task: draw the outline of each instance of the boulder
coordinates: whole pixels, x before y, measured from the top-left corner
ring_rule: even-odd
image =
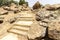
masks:
[[[55,40],[60,40],[60,21],[59,20],[55,20],[50,23],[49,24],[48,33],[50,38],[57,39]]]
[[[36,15],[36,20],[39,22],[40,26],[44,27],[48,27],[48,36],[53,39],[58,40],[60,40],[60,23],[59,25],[60,21],[60,14],[59,10],[53,11],[41,10],[43,11],[40,10]]]
[[[45,34],[46,28],[45,28],[41,26],[35,21],[31,26],[29,32],[28,30],[28,35],[29,39],[34,39],[40,37],[40,38],[45,36]]]
[[[60,4],[48,5],[50,4],[46,5],[45,4],[45,9],[53,11],[54,10],[60,9]]]
[[[0,8],[0,15],[3,15],[8,14],[8,11],[7,11],[2,8]]]
[[[37,1],[33,6],[33,9],[37,9],[41,8],[42,5]]]

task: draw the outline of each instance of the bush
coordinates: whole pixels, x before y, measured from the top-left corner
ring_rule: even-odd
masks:
[[[18,5],[18,2],[13,0],[0,0],[0,6],[7,5],[11,5],[9,4],[14,3]]]
[[[16,1],[12,0],[10,1],[10,5],[11,3],[15,3],[16,5],[20,4]]]
[[[0,0],[0,6],[5,5],[3,4],[7,4],[8,0]]]
[[[28,2],[25,2],[25,0],[20,0],[19,3],[19,5],[23,5],[24,4],[28,5]]]

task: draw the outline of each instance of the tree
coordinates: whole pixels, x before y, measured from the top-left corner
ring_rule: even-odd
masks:
[[[11,4],[12,3],[14,3],[18,5],[19,3],[17,1],[11,0],[0,0],[0,6],[7,5],[7,6]]]
[[[0,6],[5,5],[3,4],[7,4],[8,0],[0,0]]]
[[[23,5],[24,4],[28,5],[28,2],[25,2],[25,0],[20,0],[19,3],[19,5]]]
[[[11,0],[10,3],[14,3],[18,5],[19,3],[17,1]]]

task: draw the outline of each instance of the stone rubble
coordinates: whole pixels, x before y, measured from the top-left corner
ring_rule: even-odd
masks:
[[[48,34],[49,38],[55,39],[56,40],[60,40],[60,35],[59,31],[60,33],[59,27],[60,29],[59,21],[60,23],[60,5],[59,4],[51,5],[47,4],[49,5],[45,5],[45,7],[39,10],[36,14],[36,19],[42,27],[48,27]]]
[[[39,4],[39,2],[38,2],[33,6],[33,9],[32,9],[24,4],[23,5],[19,5],[18,6],[17,5],[13,3],[10,6],[2,6],[2,7],[0,7],[0,34],[1,36],[0,36],[0,39],[4,37],[4,33],[12,33],[18,35],[18,40],[46,40],[44,39],[46,35],[46,32],[48,30],[48,34],[47,34],[49,38],[54,39],[54,40],[60,40],[60,4],[49,5],[48,3],[47,5],[43,6],[41,4]],[[49,28],[47,29],[47,27]],[[50,39],[47,39],[50,40]],[[47,30],[46,30],[47,29]],[[6,35],[5,35],[6,36]],[[42,39],[43,38],[43,39]]]
[[[28,40],[28,39],[34,39],[38,37],[43,37],[45,35],[46,28],[40,26],[40,27],[38,23],[37,24],[35,19],[35,13],[32,11],[33,10],[24,4],[23,5],[19,5],[17,6],[13,3],[10,6],[3,6],[0,11],[1,11],[1,13],[0,14],[2,15],[0,16],[0,23],[2,22],[2,24],[0,24],[0,26],[2,26],[2,28],[0,29],[1,31],[0,31],[0,34],[2,36],[1,38],[3,38],[4,36],[3,36],[4,33],[12,33],[15,34],[19,36],[17,38],[18,38],[18,40]],[[3,16],[2,14],[4,14]],[[7,14],[6,14],[7,11]],[[31,37],[32,34],[32,37]],[[3,10],[1,11],[1,10]],[[4,11],[2,12],[2,11]],[[3,20],[1,21],[1,20]],[[37,30],[37,29],[39,29]],[[41,30],[41,29],[43,29]],[[4,30],[6,30],[4,31]],[[35,32],[35,31],[37,31]],[[44,31],[42,32],[42,31]],[[32,33],[30,34],[30,33]],[[33,35],[33,34],[35,34]],[[3,22],[2,21],[3,21]],[[36,25],[36,26],[35,25]],[[33,30],[33,31],[32,31]]]

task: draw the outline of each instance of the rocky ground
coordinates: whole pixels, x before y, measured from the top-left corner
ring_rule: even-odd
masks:
[[[32,9],[24,4],[22,5],[18,5],[17,7],[17,5],[13,3],[9,6],[4,6],[0,7],[1,11],[0,9],[0,27],[1,25],[0,30],[0,34],[1,36],[0,37],[4,35],[2,34],[9,32],[9,33],[13,33],[21,36],[18,36],[19,40],[60,40],[60,4],[48,5],[43,6],[38,3],[33,6],[33,9]],[[5,31],[4,32],[4,30],[5,30]],[[22,37],[22,35],[23,35],[23,36]]]
[[[60,23],[59,25],[60,19],[60,5],[58,4],[54,4],[56,5],[47,5],[43,7],[45,8],[40,9],[36,14],[36,19],[42,27],[48,28],[46,31],[49,33],[46,35],[45,35],[44,39],[47,35],[48,37],[46,38],[50,38],[52,39],[51,40],[55,39],[53,40],[60,40],[60,29],[59,31],[60,27]],[[46,39],[46,40],[50,40],[51,39]]]

